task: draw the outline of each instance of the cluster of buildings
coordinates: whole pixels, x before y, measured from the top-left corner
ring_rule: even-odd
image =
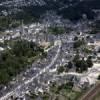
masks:
[[[21,26],[21,27],[11,30],[6,30],[5,32],[6,34],[0,36],[0,42],[2,43],[6,40],[13,40],[17,38],[24,39],[29,40],[27,41],[32,41],[38,44],[46,47],[47,57],[44,59],[40,60],[40,59],[36,62],[32,64],[31,68],[26,70],[27,71],[22,73],[18,76],[22,77],[20,79],[17,77],[15,82],[13,82],[11,90],[12,90],[13,87],[16,91],[12,91],[9,93],[16,92],[15,95],[19,96],[19,98],[21,94],[22,97],[20,97],[25,99],[25,93],[26,94],[30,92],[28,91],[33,91],[36,93],[40,92],[47,91],[49,90],[50,82],[56,82],[60,84],[60,83],[65,82],[68,80],[69,80],[73,81],[75,85],[81,88],[85,88],[84,87],[93,85],[96,83],[98,75],[100,74],[100,62],[99,64],[100,58],[99,59],[100,49],[100,34],[90,35],[84,33],[87,32],[91,29],[88,29],[85,22],[83,23],[79,22],[78,24],[73,24],[68,21],[65,22],[68,24],[65,24],[61,21],[59,20],[62,18],[55,16],[57,17],[48,18],[49,17],[47,14],[46,18],[47,16],[48,23],[47,22],[45,19],[42,24],[38,23],[36,23],[29,25],[23,25],[23,22]],[[63,66],[73,59],[76,54],[76,52],[73,48],[74,40],[76,36],[80,39],[84,38],[87,43],[87,46],[93,49],[91,50],[98,55],[94,56],[97,57],[94,64],[92,68],[89,68],[87,72],[81,73],[77,73],[74,68],[68,72],[61,73],[59,76],[57,73],[57,69],[59,66]],[[62,34],[56,35],[52,34],[48,34],[48,27],[53,26],[51,25],[57,26],[59,25],[65,28],[67,27],[67,26],[73,29],[68,34],[66,31]],[[0,51],[2,51],[6,49],[1,46],[0,47]],[[34,79],[33,81],[33,78],[34,76],[39,76]],[[52,22],[52,21],[50,20],[54,19],[57,21],[55,21]],[[80,53],[81,55],[85,55],[81,52]],[[42,73],[41,71],[43,70],[43,74],[40,73]],[[20,85],[20,83],[25,83]],[[2,90],[5,91],[7,91],[7,87],[6,90]],[[84,29],[83,31],[83,27],[84,25]],[[57,20],[56,19],[58,19],[58,22]],[[4,100],[6,99],[1,99]],[[49,23],[50,21],[50,25]],[[79,31],[79,35],[78,33]],[[30,81],[31,79],[31,83]],[[29,81],[29,85],[28,83]],[[17,89],[16,87],[17,85]]]

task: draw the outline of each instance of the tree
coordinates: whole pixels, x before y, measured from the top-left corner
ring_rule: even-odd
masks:
[[[82,59],[83,60],[80,60],[76,61],[75,65],[76,67],[76,71],[80,72],[87,71],[88,67],[87,62],[86,61]]]
[[[76,55],[75,56],[73,60],[74,63],[80,59],[79,55],[78,54]]]
[[[74,41],[77,41],[78,39],[77,35],[76,37],[75,35]]]
[[[58,75],[59,74],[63,72],[65,71],[63,70],[65,70],[63,66],[60,66],[57,71],[58,71]]]
[[[89,57],[86,61],[87,64],[89,68],[93,66],[93,63],[91,59]]]
[[[68,67],[70,70],[73,66],[72,62],[68,62],[67,68]]]
[[[81,46],[85,44],[85,43],[84,39],[80,40],[74,42],[74,47],[75,49],[80,47]]]
[[[98,80],[100,80],[100,74],[98,77]]]

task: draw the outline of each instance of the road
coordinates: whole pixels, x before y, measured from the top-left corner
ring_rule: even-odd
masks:
[[[50,69],[48,68],[51,68],[54,64],[59,55],[61,46],[62,46],[61,42],[62,41],[58,42],[58,47],[59,45],[57,52],[55,56],[52,60],[50,64],[43,69],[33,77],[25,81],[21,84],[19,85],[14,89],[6,94],[0,98],[0,100],[6,100],[11,96],[17,93],[17,91],[18,93],[20,89],[21,91],[21,88],[25,87],[23,88],[27,87],[27,85],[31,83],[32,81],[33,83],[33,80],[37,78],[44,73]],[[25,91],[24,90],[24,92],[25,92]]]

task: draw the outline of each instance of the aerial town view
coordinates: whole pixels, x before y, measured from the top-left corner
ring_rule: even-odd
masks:
[[[0,0],[0,100],[100,100],[100,0]]]

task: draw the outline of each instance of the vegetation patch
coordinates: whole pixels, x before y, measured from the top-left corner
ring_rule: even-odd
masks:
[[[33,100],[37,100],[38,97],[42,98],[40,99],[43,100],[75,100],[79,99],[77,98],[81,96],[80,95],[82,94],[82,92],[78,92],[73,90],[72,87],[73,89],[73,83],[71,82],[66,83],[61,85],[59,85],[52,83],[52,84],[50,88],[49,92],[44,92],[43,94],[39,93],[39,95],[31,94],[31,99]]]
[[[39,46],[38,47],[35,43],[26,41],[27,40],[17,40],[15,41],[14,41],[10,42],[12,41],[5,43],[7,44],[5,45],[10,47],[10,49],[6,49],[2,52],[0,54],[0,84],[5,84],[10,81],[10,80],[24,69],[36,59],[36,57],[40,57],[44,55],[45,54],[43,48]]]
[[[66,30],[62,27],[50,27],[49,26],[48,31],[50,34],[58,35],[59,34],[63,34],[65,31]]]

